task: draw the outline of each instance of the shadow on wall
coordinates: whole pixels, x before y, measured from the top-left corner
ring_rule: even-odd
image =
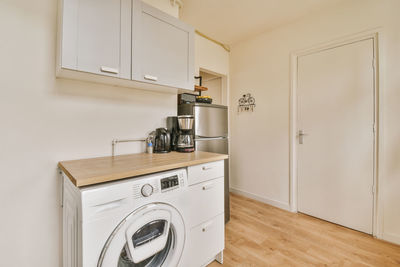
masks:
[[[57,96],[66,96],[80,98],[85,98],[93,100],[112,102],[122,104],[146,105],[151,98],[152,103],[155,107],[161,105],[161,106],[170,107],[172,101],[176,101],[176,95],[172,94],[142,90],[104,84],[96,84],[89,82],[65,79],[59,78],[55,78],[55,84],[53,93]]]

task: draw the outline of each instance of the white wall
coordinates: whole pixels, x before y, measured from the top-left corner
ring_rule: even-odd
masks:
[[[316,14],[312,14],[301,20],[235,45],[231,50],[230,67],[231,102],[234,106],[242,94],[249,92],[255,97],[257,106],[254,113],[237,114],[234,107],[231,108],[231,159],[232,165],[231,186],[235,189],[257,198],[284,208],[288,208],[289,200],[289,92],[290,88],[289,55],[294,51],[377,27],[381,27],[383,31],[379,41],[380,49],[380,77],[383,85],[380,89],[383,97],[381,101],[382,126],[380,150],[381,155],[379,192],[380,196],[380,236],[387,240],[400,243],[400,126],[399,122],[400,106],[400,66],[400,26],[398,14],[400,7],[400,0],[352,0],[343,2],[335,8]]]
[[[202,94],[202,95],[206,95],[210,96],[213,100],[213,102],[211,103],[215,104],[222,105],[222,79],[219,77],[211,80],[207,80],[203,82],[203,86],[207,87],[208,89],[207,91]]]
[[[197,34],[195,36],[195,71],[198,76],[200,69],[204,69],[218,74],[228,76],[229,72],[229,53],[217,44]]]
[[[223,90],[222,85],[222,79],[221,77],[206,73],[201,71],[200,74],[202,77],[202,84],[203,86],[208,88],[208,90],[201,95],[206,95],[211,97],[213,101],[211,102],[214,104],[222,105],[222,94]]]
[[[225,105],[229,105],[229,63],[230,53],[223,48],[217,44],[197,34],[195,36],[195,70],[196,76],[200,75],[200,71],[205,71],[208,73],[221,77],[221,97],[220,104]]]
[[[200,71],[205,71],[214,75],[221,77],[221,99],[220,103],[223,105],[229,105],[229,63],[230,53],[223,48],[217,44],[197,34],[195,36],[195,71],[196,75],[200,75]]]
[[[1,172],[0,187],[1,218],[0,223],[1,234],[0,245],[1,266],[13,267],[28,266],[50,267],[61,266],[61,234],[60,179],[57,172],[57,162],[63,160],[110,155],[112,138],[143,137],[152,129],[165,125],[165,116],[176,114],[176,96],[83,82],[55,79],[56,37],[56,0],[6,0],[0,2],[0,128],[0,168]],[[119,152],[141,152],[141,145],[120,146]]]

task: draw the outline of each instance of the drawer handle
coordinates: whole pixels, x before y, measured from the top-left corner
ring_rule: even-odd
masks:
[[[101,71],[107,73],[118,74],[119,72],[119,70],[117,69],[104,66],[101,66],[100,69]]]
[[[152,81],[157,81],[158,79],[158,77],[149,75],[144,75],[144,79]]]
[[[202,190],[206,190],[210,189],[214,187],[214,183],[209,183],[211,184],[205,184],[202,188]]]
[[[206,232],[211,225],[214,223],[212,222],[205,224],[202,228],[202,232]]]
[[[203,166],[202,169],[204,171],[212,169],[212,167]]]

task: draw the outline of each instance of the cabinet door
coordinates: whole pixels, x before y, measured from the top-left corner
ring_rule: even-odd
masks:
[[[185,242],[186,252],[182,257],[181,266],[206,266],[210,261],[216,257],[218,253],[223,252],[225,243],[224,240],[225,236],[224,231],[224,216],[225,215],[221,214],[208,221],[200,223],[199,225],[189,230],[188,238],[186,244]]]
[[[131,45],[131,0],[64,0],[63,11],[63,27],[62,60],[62,67],[92,73],[123,78],[130,79]]]
[[[133,11],[134,9],[133,19],[132,76],[134,80],[193,90],[194,84],[194,29],[190,26],[177,19],[137,0],[133,0]]]

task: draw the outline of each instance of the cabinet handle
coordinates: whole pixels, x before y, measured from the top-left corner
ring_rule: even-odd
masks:
[[[212,167],[203,166],[202,169],[204,171],[212,169]]]
[[[214,222],[210,222],[208,223],[204,225],[203,224],[202,231],[202,232],[206,232],[208,229],[213,223]]]
[[[211,183],[203,185],[202,190],[206,190],[211,189],[214,185],[214,183]]]
[[[144,75],[144,79],[153,81],[157,81],[159,79],[155,76],[147,75]]]
[[[104,66],[101,66],[100,68],[101,72],[116,74],[120,73],[119,72],[119,70],[117,69]]]

